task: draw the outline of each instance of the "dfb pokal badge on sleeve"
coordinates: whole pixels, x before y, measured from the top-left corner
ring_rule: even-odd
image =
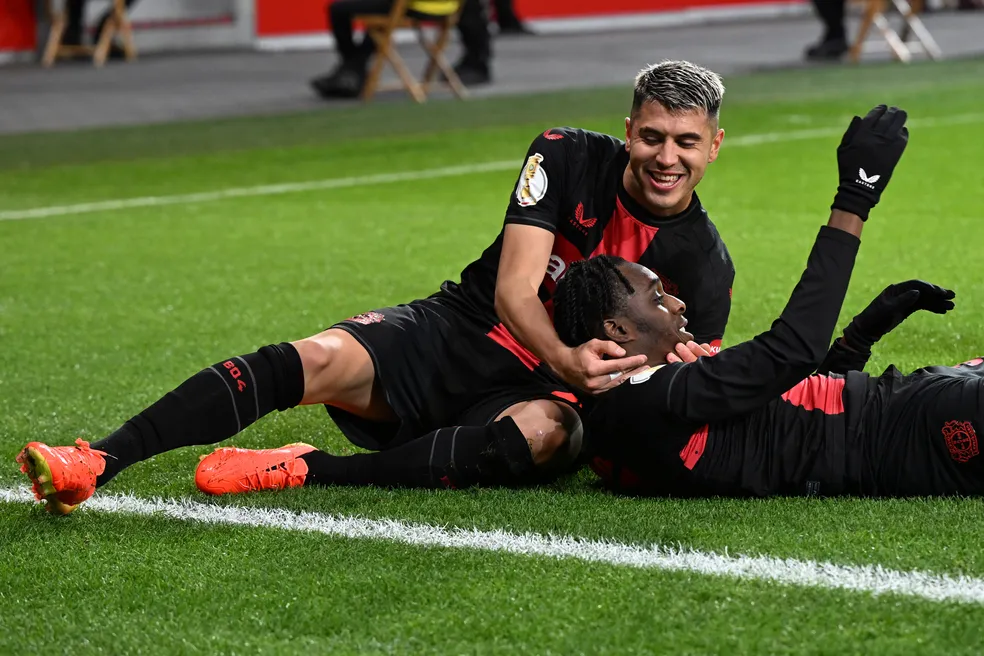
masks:
[[[547,190],[548,182],[546,171],[540,166],[544,159],[541,154],[537,153],[530,156],[527,161],[519,180],[516,191],[517,202],[523,207],[533,206],[543,198]]]

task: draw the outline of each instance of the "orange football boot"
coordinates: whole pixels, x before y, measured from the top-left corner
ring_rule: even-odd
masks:
[[[302,486],[308,471],[307,463],[298,457],[316,449],[312,446],[302,443],[295,443],[276,449],[255,450],[225,447],[217,449],[210,454],[201,457],[195,476],[196,487],[204,493],[213,495],[230,494],[264,490],[275,490]]]
[[[15,459],[21,466],[21,471],[27,474],[33,483],[33,491],[38,500],[46,500],[46,510],[52,514],[65,515],[73,511],[77,505],[91,497],[95,490],[97,476],[103,473],[106,464],[104,452],[90,449],[89,443],[81,439],[76,439],[76,446],[53,447],[39,442],[29,442]]]

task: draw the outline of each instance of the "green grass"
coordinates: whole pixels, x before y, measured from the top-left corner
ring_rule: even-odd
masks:
[[[57,521],[26,505],[0,505],[0,653],[73,652],[245,653],[310,651],[340,653],[980,653],[982,608],[498,554],[432,549],[264,530],[201,527],[168,520],[82,513]],[[12,458],[25,442],[97,439],[204,366],[262,345],[309,335],[345,316],[429,294],[475,257],[498,233],[515,171],[412,182],[0,223],[0,463],[0,488],[23,483]],[[622,88],[529,97],[365,109],[73,133],[0,137],[0,210],[413,170],[514,159],[518,169],[532,136],[560,123],[619,133],[628,96]],[[957,289],[958,310],[944,317],[918,315],[880,344],[868,371],[962,361],[984,353],[984,272],[976,255],[984,187],[978,164],[984,60],[944,64],[784,72],[730,79],[722,123],[729,137],[840,126],[878,102],[899,103],[914,120],[909,149],[871,220],[842,319],[846,320],[887,284],[917,276]],[[214,501],[223,504],[273,507],[646,543],[984,576],[981,500],[643,500],[612,497],[587,472],[538,490],[400,491],[372,489],[310,489]],[[836,187],[835,136],[724,149],[699,190],[730,250],[738,270],[727,343],[744,340],[766,328],[783,307]],[[304,439],[339,454],[353,451],[321,409],[304,408],[266,418],[234,442],[264,448]],[[122,473],[105,492],[196,498],[191,474],[204,447],[169,453]],[[941,121],[921,128],[915,119]]]
[[[43,652],[46,645],[112,653],[170,652],[192,654],[231,653],[597,653],[751,654],[774,653],[846,654],[907,653],[927,647],[954,654],[978,653],[980,613],[957,605],[930,605],[910,600],[791,588],[593,564],[455,550],[427,549],[253,529],[199,527],[170,521],[89,515],[56,522],[22,506],[9,513],[0,533],[15,555],[0,572],[0,589],[11,591],[3,597],[4,652]]]

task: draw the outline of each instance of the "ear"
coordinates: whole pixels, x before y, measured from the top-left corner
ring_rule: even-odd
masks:
[[[632,121],[631,117],[625,117],[625,148],[627,152],[630,147]]]
[[[603,324],[603,328],[606,338],[619,344],[624,344],[634,339],[634,334],[632,326],[622,318],[613,318],[604,320]]]
[[[718,129],[713,139],[708,159],[708,163],[714,162],[717,158],[726,132],[722,129]]]

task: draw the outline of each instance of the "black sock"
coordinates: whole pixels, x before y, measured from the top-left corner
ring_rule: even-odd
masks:
[[[310,467],[304,485],[374,485],[382,487],[462,488],[474,485],[520,485],[535,482],[537,473],[529,445],[513,419],[508,417],[485,426],[463,426],[443,428],[399,446],[379,452],[336,457],[318,450],[300,456]]]
[[[300,403],[304,389],[303,367],[297,350],[288,343],[263,347],[258,352],[231,358],[200,371],[151,406],[129,420],[117,431],[90,446],[108,454],[105,472],[97,478],[97,486],[104,485],[125,467],[166,451],[184,446],[212,444],[231,437],[275,409],[283,411]]]

